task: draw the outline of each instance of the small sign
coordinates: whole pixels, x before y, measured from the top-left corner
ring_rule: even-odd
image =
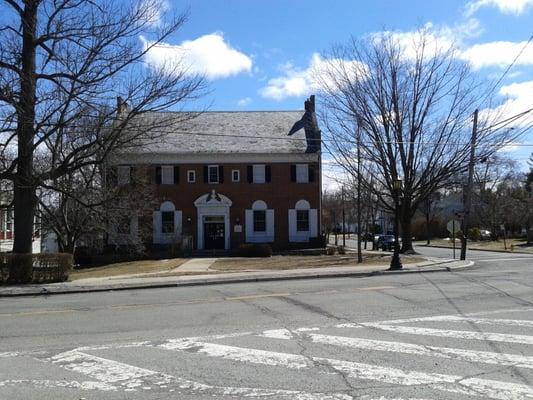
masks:
[[[241,233],[242,231],[242,225],[234,225],[234,232],[237,233]]]
[[[456,220],[450,220],[447,224],[447,229],[451,234],[455,234],[459,231],[460,231],[461,224],[460,221]]]

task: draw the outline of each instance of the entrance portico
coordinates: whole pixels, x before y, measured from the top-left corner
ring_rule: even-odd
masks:
[[[230,249],[230,209],[232,202],[229,198],[212,190],[211,193],[205,194],[196,199],[194,203],[197,209],[197,247],[199,250],[208,249]]]

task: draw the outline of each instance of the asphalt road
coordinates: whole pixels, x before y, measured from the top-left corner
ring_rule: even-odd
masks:
[[[533,256],[482,252],[469,252],[477,266],[465,271],[379,276],[364,278],[319,279],[100,293],[0,299],[0,399],[233,399],[237,398],[296,399],[525,399],[533,399]],[[422,249],[428,255],[449,257],[447,249]]]

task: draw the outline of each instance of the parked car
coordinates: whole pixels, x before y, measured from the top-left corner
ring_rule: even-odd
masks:
[[[492,233],[488,230],[480,230],[480,239],[483,240],[491,240],[492,238]]]
[[[395,241],[394,235],[379,235],[376,245],[376,250],[391,251],[393,250]]]

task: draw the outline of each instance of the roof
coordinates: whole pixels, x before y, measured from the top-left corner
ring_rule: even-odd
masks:
[[[313,119],[307,117],[306,111],[265,111],[205,112],[197,114],[191,118],[191,113],[175,112],[153,112],[134,118],[131,124],[139,126],[144,124],[152,130],[152,135],[158,138],[143,145],[141,152],[136,148],[132,153],[147,152],[160,154],[237,153],[283,153],[287,154],[316,152],[316,135],[319,130],[309,128],[310,124],[305,122]]]

